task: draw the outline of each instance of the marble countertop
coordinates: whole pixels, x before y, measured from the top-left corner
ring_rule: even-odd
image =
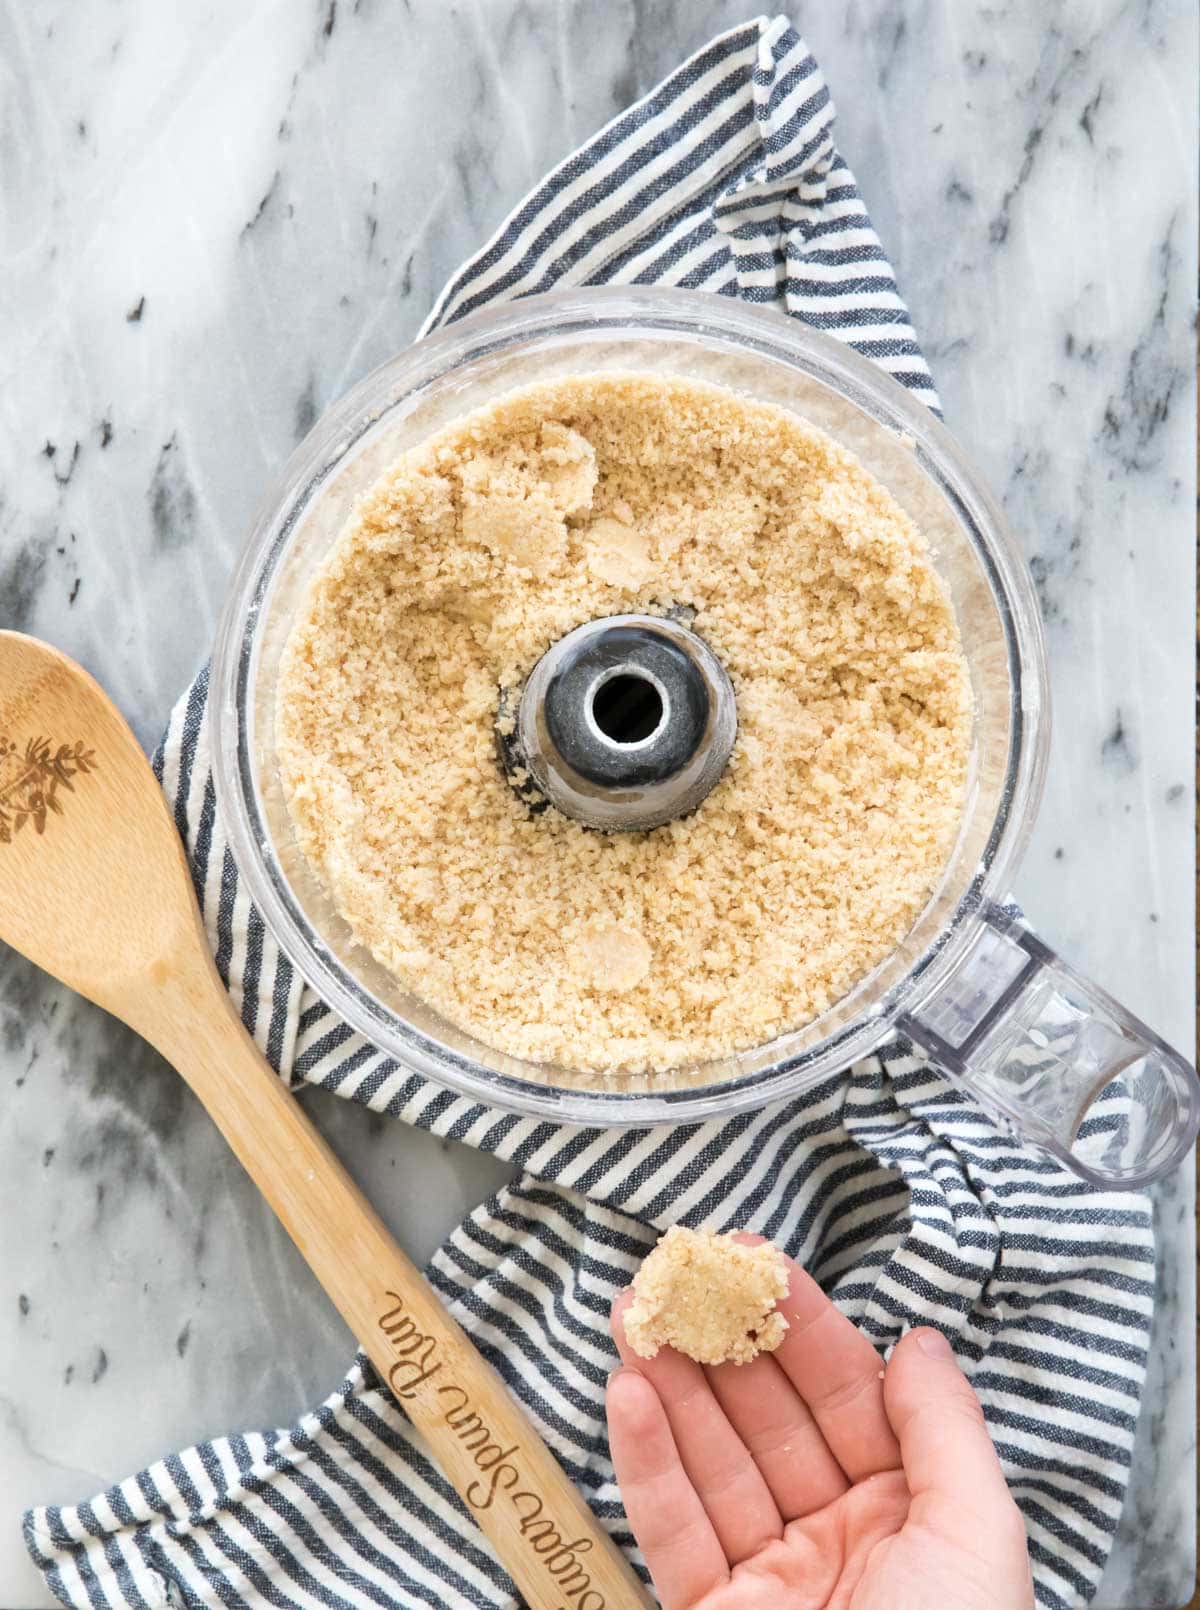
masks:
[[[150,747],[211,639],[230,567],[264,487],[325,404],[410,340],[444,278],[544,170],[712,34],[750,15],[732,0],[311,0],[213,0],[201,8],[135,0],[10,3],[0,13],[0,621],[51,638],[99,675]],[[1068,0],[1038,9],[995,0],[852,0],[834,7],[809,1],[792,9],[830,79],[840,134],[923,335],[950,422],[1002,498],[1031,559],[1047,624],[1057,722],[1047,797],[1016,891],[1049,939],[1181,1047],[1192,1044],[1192,714],[1196,24],[1173,0]],[[128,1033],[6,952],[0,956],[0,1607],[21,1610],[53,1602],[25,1558],[16,1523],[25,1503],[77,1500],[170,1448],[234,1427],[285,1424],[337,1382],[353,1344],[180,1081]],[[1193,1181],[1184,1171],[1159,1189],[1159,1306],[1130,1501],[1098,1603],[1105,1610],[1179,1606],[1192,1595],[1195,1551]],[[313,1093],[309,1106],[407,1246],[421,1257],[503,1174],[499,1164]]]

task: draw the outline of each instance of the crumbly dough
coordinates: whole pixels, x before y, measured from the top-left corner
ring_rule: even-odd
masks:
[[[298,841],[356,936],[396,977],[450,1020],[500,1051],[591,1077],[671,1073],[758,1044],[811,1020],[890,953],[911,925],[943,868],[961,814],[971,721],[968,677],[954,618],[919,531],[854,456],[788,412],[704,383],[639,374],[592,374],[529,387],[464,417],[403,456],[360,500],[312,586],[285,647],[278,698],[277,754]],[[494,727],[501,688],[517,691],[540,655],[571,628],[599,616],[682,607],[724,663],[735,689],[740,727],[727,772],[697,812],[645,834],[602,834],[521,802],[498,765]]]
[[[774,1305],[788,1293],[788,1271],[782,1255],[772,1244],[746,1245],[725,1234],[672,1226],[644,1261],[633,1279],[634,1302],[623,1313],[624,1334],[634,1352],[649,1360],[666,1344],[702,1364],[747,1363],[761,1352],[775,1351],[789,1326]]]

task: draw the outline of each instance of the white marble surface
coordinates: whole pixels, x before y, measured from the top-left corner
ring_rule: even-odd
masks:
[[[220,0],[171,6],[148,0],[0,0],[0,622],[54,639],[102,677],[149,746],[210,640],[230,564],[264,486],[321,407],[410,339],[439,284],[543,170],[711,34],[750,14],[728,0]],[[1192,6],[1152,0],[1027,5],[1005,0],[810,0],[792,11],[822,61],[840,110],[840,139],[895,260],[954,426],[1004,498],[1034,566],[1047,616],[1058,721],[1048,795],[1017,891],[1049,937],[1181,1046],[1191,1043],[1193,397],[1197,54]],[[77,1499],[169,1448],[231,1427],[285,1423],[337,1380],[352,1343],[180,1084],[130,1036],[8,954],[0,959],[0,1607],[48,1603],[15,1530],[24,1503]],[[1191,1593],[1196,1532],[1192,1185],[1182,1174],[1160,1191],[1160,1307],[1130,1506],[1098,1603],[1108,1610],[1182,1605]],[[502,1174],[494,1164],[334,1101],[307,1099],[406,1244],[423,1254]]]

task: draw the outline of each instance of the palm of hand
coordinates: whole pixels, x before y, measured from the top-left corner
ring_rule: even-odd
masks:
[[[938,1333],[919,1330],[903,1338],[884,1373],[874,1349],[794,1264],[788,1298],[781,1305],[790,1327],[781,1349],[744,1366],[701,1367],[666,1348],[651,1362],[630,1353],[621,1322],[624,1298],[614,1306],[614,1333],[625,1365],[610,1382],[608,1416],[614,1464],[630,1520],[666,1610],[930,1610],[1031,1610],[1034,1602],[1023,1523],[1008,1491],[974,1394]]]
[[[909,1495],[902,1475],[886,1472],[858,1486],[817,1513],[788,1523],[780,1540],[768,1543],[754,1557],[732,1568],[730,1578],[695,1603],[695,1610],[808,1610],[927,1610],[931,1604],[945,1610],[990,1610],[997,1604],[994,1573],[980,1556],[956,1542],[908,1522]],[[1025,1602],[1015,1596],[1013,1606]]]

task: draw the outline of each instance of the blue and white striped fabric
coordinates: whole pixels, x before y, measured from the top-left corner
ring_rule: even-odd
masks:
[[[760,1229],[800,1259],[882,1350],[916,1322],[939,1324],[971,1373],[1028,1528],[1039,1603],[1056,1608],[1088,1601],[1102,1571],[1125,1494],[1152,1313],[1154,1256],[1150,1215],[1143,1197],[1099,1194],[1043,1156],[1017,1145],[902,1045],[870,1058],[799,1099],[727,1122],[625,1132],[569,1129],[491,1111],[409,1074],[340,1022],[283,960],[242,888],[218,816],[208,762],[203,674],[175,710],[160,758],[162,780],[187,843],[217,959],[250,1029],[285,1078],[319,1084],[386,1114],[516,1161],[519,1183],[480,1206],[437,1253],[429,1273],[445,1301],[514,1391],[605,1524],[636,1559],[606,1449],[602,1389],[615,1359],[606,1328],[610,1303],[660,1229],[673,1221]],[[887,260],[832,137],[833,105],[816,64],[785,19],[755,21],[718,38],[554,171],[446,287],[428,329],[494,301],[565,285],[656,282],[778,304],[865,352],[933,407],[937,397]],[[511,1584],[402,1416],[360,1357],[336,1392],[289,1430],[225,1437],[172,1456],[76,1508],[36,1508],[25,1518],[29,1549],[59,1598],[81,1610],[157,1606],[345,1610],[514,1605]]]

